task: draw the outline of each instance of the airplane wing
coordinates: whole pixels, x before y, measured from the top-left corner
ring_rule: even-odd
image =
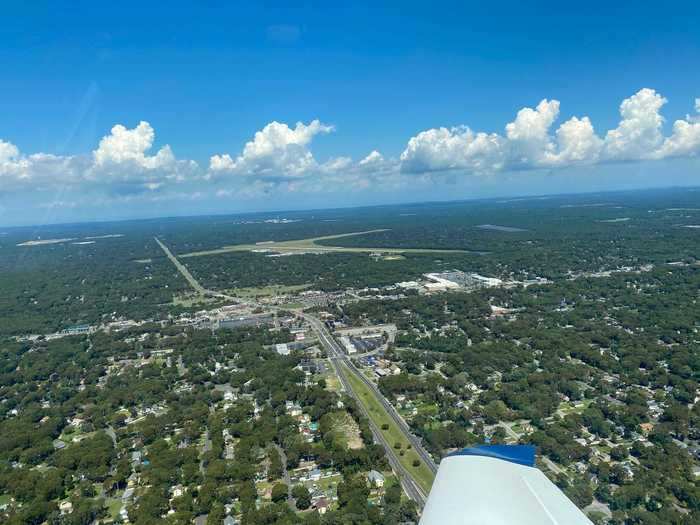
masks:
[[[420,521],[420,525],[592,525],[591,521],[534,465],[535,447],[527,445],[486,445],[462,450],[444,458],[441,462]]]

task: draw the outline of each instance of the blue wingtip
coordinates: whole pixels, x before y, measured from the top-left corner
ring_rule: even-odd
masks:
[[[466,448],[448,455],[450,456],[469,455],[476,456],[489,457],[527,466],[533,467],[535,463],[535,446],[531,445],[482,445],[474,447]]]

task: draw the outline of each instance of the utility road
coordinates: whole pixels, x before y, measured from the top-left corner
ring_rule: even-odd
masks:
[[[189,271],[172,253],[167,246],[156,237],[153,237],[168,258],[175,266],[178,270],[197,293],[202,295],[206,295],[210,292],[202,287],[198,281],[193,277]]]

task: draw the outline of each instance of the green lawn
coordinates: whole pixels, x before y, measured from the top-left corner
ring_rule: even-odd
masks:
[[[305,306],[302,303],[298,302],[289,302],[291,303],[286,303],[282,305],[283,308],[289,310],[296,310],[301,309]]]
[[[593,447],[596,448],[601,452],[606,454],[610,454],[611,450],[611,449],[609,446],[605,445],[597,445]]]
[[[64,428],[63,431],[59,437],[59,439],[63,441],[68,444],[72,442],[73,438],[77,437],[83,434],[83,433],[80,429],[76,427],[71,425]]]
[[[330,391],[337,392],[341,390],[339,381],[335,375],[328,375],[324,377],[326,384],[326,389]]]
[[[338,411],[330,414],[332,421],[330,433],[335,444],[340,447],[348,449],[358,449],[363,447],[363,443],[360,436],[360,431],[358,425],[346,411]]]
[[[118,516],[122,506],[122,502],[120,498],[107,498],[105,501],[105,505],[107,509],[109,515],[114,521]]]
[[[409,442],[397,425],[389,415],[370,389],[365,384],[345,367],[346,374],[354,391],[359,396],[360,401],[367,411],[372,421],[379,429],[386,441],[392,445],[399,443],[400,449],[393,448],[397,457],[406,470],[412,474],[416,482],[424,489],[425,493],[429,493],[434,477],[431,471],[424,463],[413,449],[409,449]],[[413,463],[417,458],[420,462],[419,466],[414,468]],[[382,428],[383,424],[389,427],[386,430]],[[405,452],[403,456],[399,454],[401,450]]]
[[[273,482],[265,481],[259,481],[261,482],[256,482],[255,485],[258,495],[262,498],[267,490],[271,490],[273,486],[277,481]]]
[[[426,422],[423,428],[427,429],[428,430],[436,430],[442,427],[444,425],[439,421],[429,421],[427,422]]]
[[[338,474],[326,478],[322,478],[317,481],[308,481],[303,483],[308,489],[315,485],[319,490],[326,491],[332,488],[337,486],[340,481],[342,481],[342,475]]]
[[[229,293],[238,297],[249,298],[267,296],[285,295],[299,292],[309,288],[312,284],[308,283],[307,284],[293,285],[274,285],[258,287],[238,288],[229,290]]]
[[[201,305],[203,307],[216,301],[216,299],[207,297],[196,293],[187,293],[173,296],[173,306],[180,306],[184,308],[190,308],[197,305]]]
[[[514,423],[511,427],[513,431],[519,434],[524,432],[522,425],[518,423]]]
[[[577,414],[581,414],[583,412],[593,403],[594,399],[585,399],[580,401],[580,406],[574,406],[574,402],[563,402],[559,404],[558,410],[564,415],[568,415],[573,413]]]
[[[422,415],[433,416],[438,414],[438,407],[434,404],[421,402],[421,403],[416,404],[417,414]]]

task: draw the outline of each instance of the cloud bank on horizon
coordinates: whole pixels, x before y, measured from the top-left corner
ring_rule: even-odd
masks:
[[[361,189],[379,185],[387,187],[409,181],[418,176],[437,178],[444,172],[460,176],[484,176],[524,170],[559,170],[576,166],[616,162],[649,161],[681,157],[697,157],[700,153],[700,98],[695,100],[695,114],[674,121],[670,133],[664,136],[661,110],[667,100],[653,89],[645,88],[621,102],[619,125],[603,134],[597,132],[588,117],[571,117],[552,130],[560,114],[560,101],[544,99],[534,108],[524,107],[506,127],[503,134],[475,131],[466,126],[427,129],[410,138],[399,158],[388,158],[375,150],[359,161],[341,156],[318,162],[310,149],[315,136],[334,132],[334,126],[314,120],[307,124],[300,122],[293,127],[274,121],[256,133],[239,154],[221,153],[211,156],[208,166],[201,166],[193,160],[178,159],[168,144],[154,152],[155,130],[144,120],[132,129],[116,124],[91,154],[66,156],[43,153],[24,154],[11,142],[0,139],[0,195],[24,191],[46,192],[73,188],[114,197],[128,195],[163,198],[169,193],[182,196],[183,183],[207,180],[218,197],[242,196],[278,189],[289,191],[323,191],[330,183],[341,183],[350,188]]]

